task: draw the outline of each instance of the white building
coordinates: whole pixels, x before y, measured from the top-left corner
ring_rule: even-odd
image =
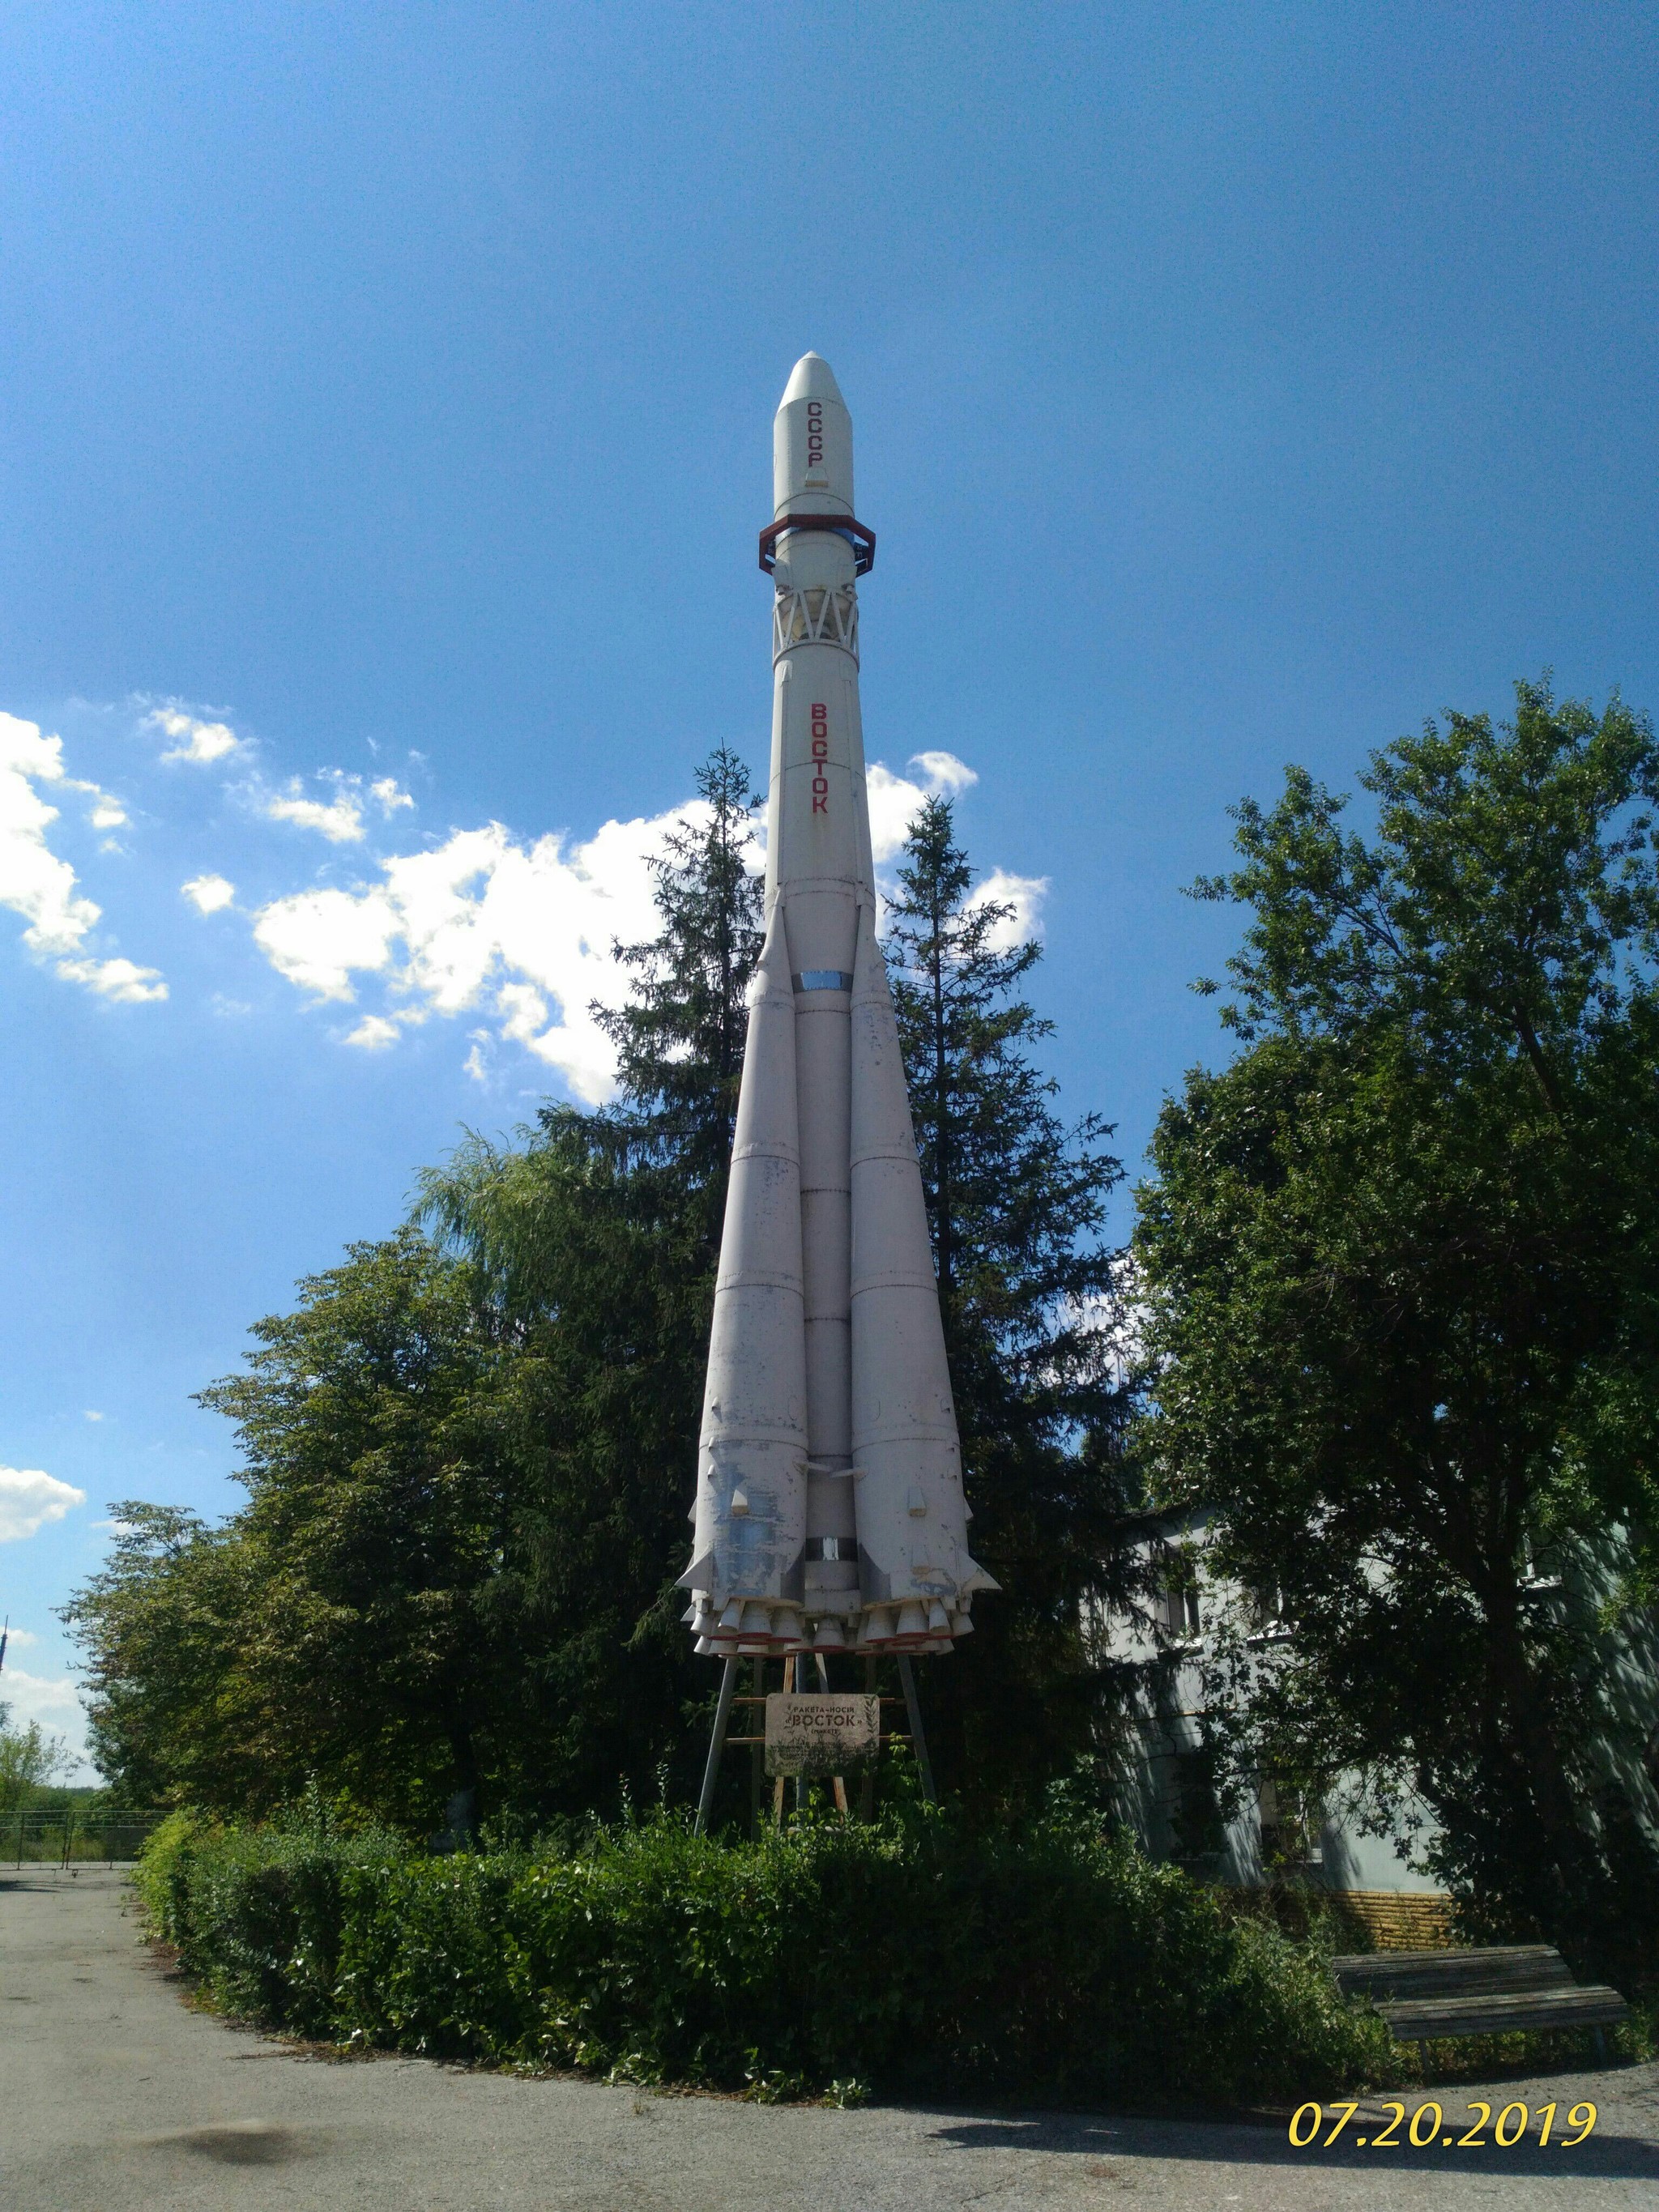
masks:
[[[1146,1608],[1111,1613],[1102,1626],[1109,1657],[1133,1664],[1138,1682],[1132,1748],[1121,1772],[1119,1810],[1152,1857],[1176,1862],[1203,1879],[1243,1888],[1281,1880],[1336,1893],[1382,1946],[1430,1946],[1446,1940],[1449,1915],[1446,1894],[1386,1837],[1363,1832],[1339,1782],[1322,1803],[1309,1803],[1268,1776],[1259,1776],[1244,1804],[1229,1817],[1221,1810],[1202,1729],[1205,1659],[1218,1649],[1223,1627],[1264,1655],[1292,1635],[1278,1592],[1247,1593],[1214,1581],[1205,1571],[1206,1524],[1197,1516],[1164,1522],[1147,1542],[1157,1592]],[[1431,1838],[1434,1826],[1425,1811],[1419,1813],[1413,1839],[1419,1847]]]

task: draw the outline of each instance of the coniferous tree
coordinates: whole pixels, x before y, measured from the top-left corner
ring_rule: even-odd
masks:
[[[314,1778],[381,1816],[429,1830],[455,1789],[477,1788],[480,1813],[538,1818],[614,1806],[619,1782],[642,1793],[665,1762],[683,1795],[698,1764],[711,1670],[694,1659],[679,1615],[709,1317],[759,914],[747,779],[724,750],[699,775],[701,804],[657,867],[658,935],[619,952],[634,981],[629,1003],[603,1017],[619,1053],[620,1097],[596,1114],[550,1106],[517,1146],[473,1139],[424,1181],[425,1233],[412,1228],[304,1285],[297,1312],[263,1322],[251,1367],[206,1395],[240,1425],[250,1504],[218,1529],[135,1504],[112,1562],[71,1608],[92,1661],[101,1748],[128,1788],[240,1809],[276,1801]],[[1017,994],[1036,950],[1006,942],[1007,910],[975,900],[947,807],[933,806],[915,825],[890,940],[981,1557],[1003,1583],[961,1657],[933,1667],[929,1694],[942,1773],[987,1796],[1018,1797],[1085,1741],[1093,1705],[1082,1613],[1109,1577],[1122,1489],[1111,1261],[1099,1237],[1115,1168],[1094,1118],[1066,1131],[1030,1055],[1048,1029]]]
[[[520,1146],[473,1140],[423,1182],[430,1236],[411,1228],[303,1285],[296,1312],[261,1322],[250,1367],[204,1395],[239,1424],[250,1503],[216,1528],[163,1508],[125,1504],[112,1559],[70,1608],[90,1663],[100,1759],[131,1793],[255,1811],[297,1793],[310,1778],[417,1832],[441,1825],[453,1793],[476,1787],[482,1814],[537,1818],[615,1807],[620,1784],[644,1794],[668,1760],[683,1790],[699,1753],[692,1715],[708,1687],[678,1620],[720,1219],[757,934],[748,792],[738,763],[722,750],[698,776],[702,802],[657,866],[658,937],[620,953],[635,979],[630,1004],[605,1018],[619,1050],[621,1097],[597,1115],[550,1106]]]
[[[599,1016],[617,1048],[620,1093],[616,1103],[592,1114],[550,1106],[521,1148],[496,1147],[476,1138],[423,1182],[428,1220],[476,1267],[499,1327],[518,1343],[510,1385],[524,1480],[517,1525],[548,1637],[543,1664],[557,1746],[546,1799],[564,1809],[609,1801],[619,1773],[641,1789],[665,1760],[686,1780],[698,1756],[694,1715],[708,1692],[708,1669],[693,1662],[675,1582],[684,1565],[714,1285],[747,1018],[746,988],[760,950],[760,884],[751,868],[754,802],[741,762],[722,746],[697,773],[700,804],[654,865],[660,929],[651,940],[617,950],[633,980],[628,1002]]]
[[[976,894],[948,799],[928,799],[911,826],[884,939],[910,1089],[962,1443],[975,1553],[1004,1587],[975,1607],[975,1634],[927,1670],[944,1775],[970,1790],[1018,1795],[1089,1746],[1099,1717],[1103,1679],[1091,1656],[1090,1611],[1121,1578],[1129,1480],[1120,1446],[1125,1411],[1115,1259],[1104,1237],[1108,1200],[1122,1170],[1103,1145],[1110,1129],[1094,1114],[1067,1128],[1054,1109],[1056,1088],[1032,1057],[1053,1028],[1019,994],[1041,948],[1017,933],[1014,907]]]
[[[755,796],[744,763],[723,745],[696,773],[700,807],[666,838],[665,853],[651,863],[662,927],[654,939],[617,949],[617,958],[632,975],[631,996],[620,1008],[599,1012],[600,1023],[617,1049],[622,1125],[672,1162],[684,1185],[701,1184],[722,1198],[732,1146],[747,1024],[746,988],[761,951],[761,881],[752,870]]]

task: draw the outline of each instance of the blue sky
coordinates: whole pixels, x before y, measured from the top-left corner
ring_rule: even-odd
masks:
[[[769,701],[767,596],[752,548],[769,510],[769,418],[793,361],[811,345],[831,360],[857,426],[860,508],[881,540],[863,605],[865,717],[893,830],[916,790],[951,787],[973,858],[1016,883],[1048,947],[1037,984],[1066,1108],[1106,1112],[1137,1164],[1162,1096],[1221,1042],[1189,979],[1217,966],[1233,925],[1180,890],[1226,854],[1225,806],[1297,758],[1341,785],[1367,750],[1448,706],[1504,713],[1511,679],[1552,665],[1562,690],[1656,707],[1656,185],[1659,37],[1650,9],[1593,6],[574,5],[57,6],[0,18],[0,1605],[22,1629],[3,1680],[20,1707],[76,1732],[55,1605],[101,1556],[107,1500],[135,1494],[219,1512],[235,1502],[228,1429],[191,1402],[302,1275],[400,1218],[415,1174],[469,1126],[508,1128],[547,1094],[594,1096],[605,1075],[582,1009],[640,908],[643,854],[719,740],[763,764]]]

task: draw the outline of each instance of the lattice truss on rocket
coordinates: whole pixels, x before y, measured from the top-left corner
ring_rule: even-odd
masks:
[[[893,1006],[874,927],[876,910],[859,696],[857,575],[872,565],[875,539],[854,514],[851,421],[828,364],[811,353],[797,363],[775,421],[775,520],[761,538],[761,564],[773,574],[775,688],[763,951],[749,994],[749,1024],[708,1358],[687,1613],[700,1652],[945,1650],[970,1627],[973,1595],[997,1586],[969,1556],[959,1449],[923,1196]]]

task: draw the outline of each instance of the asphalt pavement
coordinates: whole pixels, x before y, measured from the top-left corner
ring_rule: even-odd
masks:
[[[1362,2111],[1334,2148],[1292,2149],[1281,2121],[1268,2124],[874,2106],[850,2112],[653,2094],[567,2080],[526,2079],[400,2057],[322,2059],[190,2008],[182,1986],[144,1943],[119,1871],[0,1869],[0,2208],[9,2212],[958,2212],[958,2208],[1238,2208],[1238,2212],[1459,2212],[1480,2203],[1510,2212],[1653,2212],[1659,2203],[1659,2065],[1502,2085],[1481,2093],[1495,2104],[1595,2101],[1595,2130],[1578,2147],[1360,2148],[1377,2122]],[[1449,2118],[1477,2092],[1443,2091]]]

